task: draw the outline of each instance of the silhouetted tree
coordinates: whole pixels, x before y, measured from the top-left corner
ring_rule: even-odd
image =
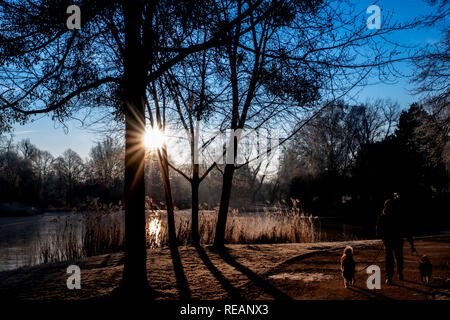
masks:
[[[250,20],[237,24],[230,32],[234,40],[226,46],[218,59],[218,68],[223,79],[227,79],[228,89],[227,127],[233,130],[248,128],[258,128],[268,121],[273,123],[277,122],[282,132],[286,132],[286,136],[281,143],[293,136],[303,125],[305,118],[314,118],[320,110],[312,116],[307,110],[320,98],[336,101],[357,85],[363,83],[372,70],[377,70],[381,79],[389,78],[392,74],[386,66],[400,60],[410,59],[410,56],[399,57],[399,52],[386,47],[381,51],[377,43],[390,33],[414,27],[421,23],[417,21],[410,23],[392,23],[387,16],[383,23],[383,28],[373,32],[367,28],[365,19],[361,21],[355,15],[352,3],[347,2],[337,5],[332,1],[286,1],[279,5],[273,13],[252,27],[252,33],[243,35],[239,32],[253,22]],[[228,150],[234,150],[233,156],[228,152],[228,161],[223,170],[223,183],[214,243],[218,249],[223,247],[234,172],[240,166],[235,166],[237,154],[238,139],[234,137],[227,140]],[[359,53],[361,48],[364,48],[364,58]]]
[[[413,104],[408,111],[402,112],[395,134],[382,141],[364,146],[359,154],[353,171],[354,187],[354,196],[362,206],[359,211],[365,210],[367,219],[371,219],[381,212],[380,205],[394,192],[398,192],[407,204],[410,219],[418,221],[418,217],[424,214],[435,215],[431,200],[443,193],[447,192],[448,178],[442,160],[432,162],[427,159],[432,156],[434,143],[423,140],[421,136],[417,135],[417,129],[431,117],[419,105]]]
[[[115,179],[116,179],[123,175],[123,146],[115,139],[111,137],[106,137],[105,139],[99,142],[93,147],[91,148],[90,153],[91,161],[88,163],[92,178],[106,186],[112,186]]]
[[[169,163],[170,167],[187,180],[191,186],[191,219],[192,241],[194,245],[200,244],[199,225],[199,191],[201,183],[215,166],[214,160],[205,168],[203,174],[199,171],[203,167],[200,163],[200,155],[202,154],[203,148],[207,143],[203,144],[200,137],[200,130],[201,122],[207,122],[209,118],[213,113],[215,100],[221,95],[213,91],[219,89],[215,86],[209,85],[211,69],[211,62],[215,55],[205,51],[197,54],[192,55],[182,63],[166,77],[166,86],[175,105],[177,117],[183,129],[189,144],[190,158],[190,164],[185,173],[184,171],[173,164]]]
[[[442,30],[442,38],[439,42],[429,43],[424,48],[420,48],[420,52],[413,61],[416,68],[416,72],[413,79],[417,86],[416,93],[424,95],[431,100],[440,100],[442,108],[448,101],[450,93],[450,83],[449,79],[450,63],[450,31],[446,22],[450,13],[449,3],[448,0],[429,0],[429,2],[438,8],[437,12],[428,23],[431,25],[441,26]]]
[[[270,3],[261,0],[249,1],[245,10],[236,13],[234,4],[211,1],[198,2],[190,0],[182,1],[113,1],[105,0],[79,1],[82,14],[81,30],[70,30],[66,28],[66,8],[73,3],[65,0],[17,1],[1,1],[0,2],[0,62],[3,82],[0,89],[2,127],[13,121],[26,121],[31,115],[49,113],[55,119],[64,120],[82,107],[106,107],[107,112],[114,113],[125,122],[125,235],[125,259],[123,288],[148,289],[146,268],[144,186],[144,173],[143,166],[145,154],[142,144],[142,137],[145,131],[145,104],[148,85],[190,54],[222,45],[229,40],[227,33],[238,22],[251,16],[258,21],[277,6],[277,1]],[[198,30],[207,27],[211,35],[205,42],[196,36]],[[217,15],[231,17],[226,23],[218,19]]]
[[[66,205],[70,208],[72,205],[72,198],[74,189],[78,183],[84,179],[84,171],[85,169],[84,164],[81,158],[77,153],[70,149],[66,149],[61,157],[56,158],[53,164],[58,180],[61,186],[65,192],[66,198]]]

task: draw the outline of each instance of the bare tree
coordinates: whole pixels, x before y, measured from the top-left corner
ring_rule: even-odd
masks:
[[[177,67],[176,72],[172,72],[164,79],[171,98],[175,106],[177,119],[183,129],[190,148],[190,165],[185,172],[169,162],[169,166],[187,180],[191,184],[192,236],[192,241],[194,245],[200,244],[199,225],[199,190],[201,182],[205,179],[216,164],[214,161],[200,173],[201,168],[199,155],[207,144],[200,141],[200,127],[202,122],[206,122],[214,111],[215,100],[220,96],[221,89],[212,86],[207,82],[211,80],[211,61],[215,56],[209,52],[204,51],[198,54],[192,55]],[[213,89],[220,91],[217,94]]]
[[[434,100],[448,101],[448,99],[450,92],[450,83],[449,79],[450,73],[450,31],[446,30],[441,41],[432,45],[431,43],[424,49],[424,53],[414,60],[417,72],[412,80],[418,85],[416,92]]]
[[[364,145],[380,141],[393,133],[400,113],[399,105],[388,100],[377,99],[375,101],[353,106],[340,101],[333,103],[328,103],[322,113],[315,118],[294,136],[286,152],[285,165],[293,161],[297,161],[297,166],[304,168],[295,170],[293,172],[305,171],[313,175],[327,171],[346,174],[353,164],[358,153]],[[289,160],[293,156],[294,160]]]
[[[253,15],[256,21],[268,14],[279,3],[260,0],[248,1],[246,9],[236,14],[233,2],[206,1],[199,3],[192,1],[111,1],[105,0],[81,1],[79,5],[83,14],[81,31],[66,29],[66,8],[73,3],[66,1],[54,0],[33,2],[27,1],[21,2],[2,0],[0,4],[0,61],[2,80],[0,87],[0,103],[2,125],[8,124],[8,120],[25,121],[35,114],[52,114],[54,119],[65,120],[83,107],[94,108],[101,106],[107,112],[114,113],[125,122],[125,259],[123,288],[148,290],[146,267],[144,187],[144,163],[145,153],[142,144],[142,137],[145,131],[145,112],[146,90],[150,84],[190,54],[220,46],[229,40],[228,31],[241,21]],[[209,28],[211,36],[205,41],[198,40],[197,33],[200,26]],[[223,24],[216,16],[226,14],[230,19]]]
[[[74,151],[70,149],[66,149],[61,157],[56,158],[53,165],[59,181],[65,191],[66,197],[66,205],[71,208],[72,202],[72,194],[75,187],[77,183],[81,182],[84,178],[83,174],[85,169],[84,164],[80,156]]]
[[[252,23],[252,19],[237,24],[230,32],[234,40],[225,47],[218,61],[221,76],[228,79],[230,88],[228,92],[230,104],[226,108],[228,127],[234,130],[249,128],[259,128],[267,122],[278,122],[278,127],[286,132],[286,136],[280,143],[285,142],[303,127],[305,123],[317,116],[322,109],[312,113],[305,111],[319,99],[336,101],[357,86],[365,84],[368,76],[376,72],[381,80],[389,79],[393,74],[388,67],[394,63],[411,59],[410,55],[397,50],[395,42],[391,42],[393,46],[383,46],[384,39],[393,32],[417,27],[421,22],[393,23],[388,13],[384,17],[383,28],[373,31],[368,29],[365,19],[360,19],[351,2],[347,1],[309,1],[303,2],[285,1],[273,13],[257,23]],[[234,171],[238,167],[229,163],[224,167],[223,186],[214,243],[217,248],[223,248]],[[234,150],[235,158],[238,140],[234,138],[229,141],[228,150]],[[240,30],[247,27],[247,23],[252,25],[251,33],[241,35]]]
[[[438,26],[442,22],[443,26],[442,35],[442,39],[435,43],[430,43],[420,50],[420,54],[413,60],[416,70],[412,82],[417,85],[415,93],[423,98],[423,105],[431,116],[423,122],[421,126],[417,129],[417,135],[423,139],[430,141],[430,145],[439,146],[438,148],[433,148],[432,156],[429,160],[435,163],[440,161],[441,157],[446,164],[447,170],[450,170],[450,143],[448,139],[448,135],[450,131],[450,115],[449,106],[450,83],[449,79],[450,71],[450,33],[445,22],[450,13],[448,5],[448,0],[429,0],[429,2],[437,7],[439,12],[429,24]]]
[[[38,150],[35,145],[32,144],[30,140],[31,139],[22,139],[18,144],[18,149],[22,156],[22,157],[31,161],[32,160],[37,156]]]
[[[97,145],[91,148],[90,155],[91,159],[88,164],[90,172],[92,172],[92,178],[106,186],[112,186],[115,180],[123,175],[124,164],[123,161],[123,146],[115,139],[111,137],[106,137],[105,139],[97,143]]]

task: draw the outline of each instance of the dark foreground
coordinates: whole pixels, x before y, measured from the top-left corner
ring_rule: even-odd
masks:
[[[287,300],[291,299],[312,300],[444,300],[450,298],[450,290],[448,286],[450,258],[450,237],[437,237],[416,240],[416,247],[419,253],[427,253],[433,264],[433,276],[430,286],[420,284],[417,257],[409,252],[409,248],[405,244],[405,281],[394,281],[394,285],[386,286],[383,281],[381,290],[368,290],[366,284],[368,276],[363,268],[369,264],[379,265],[384,279],[384,255],[380,250],[380,241],[372,240],[307,244],[293,244],[229,245],[227,253],[220,254],[207,248],[179,247],[183,269],[175,269],[169,248],[148,250],[148,276],[154,300],[173,300],[188,298],[207,300],[229,299],[258,300]],[[0,295],[21,300],[45,300],[58,301],[106,298],[113,293],[120,281],[123,268],[123,254],[119,253],[88,258],[83,261],[51,264],[0,272]],[[340,275],[338,262],[343,248],[349,244],[354,247],[357,266],[356,286],[345,289]],[[67,290],[66,281],[69,276],[65,271],[70,264],[78,264],[81,269],[81,290]]]

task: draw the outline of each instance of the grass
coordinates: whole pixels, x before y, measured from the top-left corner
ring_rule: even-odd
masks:
[[[81,213],[75,212],[64,218],[57,221],[58,226],[55,232],[37,242],[30,254],[34,260],[29,263],[34,264],[80,259],[90,256],[122,251],[124,242],[124,215],[120,206],[107,206],[94,203],[87,210]],[[302,213],[298,205],[299,201],[293,199],[290,206],[265,207],[263,212],[250,214],[240,213],[236,208],[230,212],[227,223],[225,238],[225,242],[232,244],[317,242],[323,240],[318,218]],[[168,245],[167,218],[166,212],[162,210],[147,210],[146,229],[146,240],[148,248],[154,248]],[[199,231],[202,244],[209,244],[213,243],[217,216],[217,211],[201,210],[199,216]],[[191,222],[190,211],[177,211],[175,217],[177,240],[179,244],[185,245],[191,243]]]

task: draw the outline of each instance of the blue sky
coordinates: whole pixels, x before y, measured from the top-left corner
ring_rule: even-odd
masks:
[[[19,125],[14,126],[15,141],[27,138],[40,149],[49,151],[56,157],[69,147],[78,153],[83,158],[88,157],[90,149],[95,142],[102,138],[100,135],[80,126],[79,121],[68,121],[66,124],[68,131],[66,135],[64,128],[61,124],[52,121],[50,117],[42,116],[23,126]],[[406,77],[398,80],[393,84],[379,84],[368,86],[358,92],[353,92],[357,100],[364,101],[368,98],[388,98],[399,103],[402,108],[406,108],[418,98],[413,96],[409,93],[413,86],[409,83],[409,79]],[[381,7],[381,15],[383,18],[383,12],[394,11],[394,19],[401,21],[423,15],[430,11],[431,7],[423,0],[397,1],[360,1],[357,8],[364,11],[368,6],[375,3]],[[404,44],[413,46],[439,41],[443,24],[437,27],[398,33],[395,38]],[[410,66],[406,63],[402,63],[397,66],[401,72],[407,76],[411,74],[412,70]],[[365,14],[366,19],[369,15]]]

